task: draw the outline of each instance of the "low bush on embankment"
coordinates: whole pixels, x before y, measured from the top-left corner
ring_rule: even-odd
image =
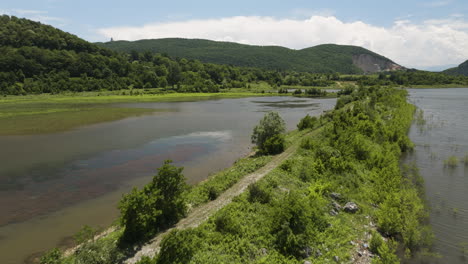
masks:
[[[345,97],[347,104],[338,104],[336,111],[321,118],[321,122],[330,120],[323,130],[304,138],[297,153],[260,181],[250,186],[248,190],[197,228],[174,231],[163,239],[160,255],[153,259],[146,259],[141,263],[303,263],[306,259],[312,263],[341,262],[355,261],[359,258],[373,254],[373,263],[399,263],[395,252],[398,244],[405,249],[407,258],[411,256],[416,250],[428,244],[432,234],[422,224],[427,215],[419,187],[421,183],[415,172],[410,170],[400,171],[399,160],[401,153],[413,149],[407,134],[415,108],[406,102],[406,92],[401,89],[360,89]]]

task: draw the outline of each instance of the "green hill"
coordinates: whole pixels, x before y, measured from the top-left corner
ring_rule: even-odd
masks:
[[[0,95],[18,95],[36,93],[58,93],[64,91],[71,91],[78,92],[85,91],[131,89],[136,88],[164,88],[169,87],[179,92],[216,92],[223,88],[245,88],[249,82],[268,81],[273,84],[280,84],[284,76],[274,71],[204,63],[196,60],[175,59],[159,54],[147,53],[143,54],[133,53],[132,56],[111,50],[86,41],[78,37],[48,25],[26,19],[5,15],[0,15]],[[309,76],[303,81],[316,81],[316,76]]]
[[[204,62],[261,68],[273,70],[285,70],[320,73],[338,72],[348,74],[370,73],[401,69],[401,67],[389,59],[361,47],[326,44],[300,50],[295,50],[277,46],[256,46],[227,42],[221,42],[198,39],[167,38],[163,39],[142,40],[136,41],[115,41],[97,44],[103,47],[118,51],[129,52],[136,51],[140,52],[149,51],[156,53],[165,53],[173,57],[180,57],[200,60]]]
[[[468,60],[466,61],[458,66],[458,67],[451,68],[444,71],[442,72],[451,75],[461,75],[468,76]]]

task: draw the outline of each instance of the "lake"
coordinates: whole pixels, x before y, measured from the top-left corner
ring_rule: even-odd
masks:
[[[334,107],[337,99],[316,99],[285,97],[260,97],[256,98],[227,99],[189,102],[118,104],[122,107],[156,108],[164,111],[149,115],[93,125],[61,133],[25,136],[0,136],[0,159],[2,163],[0,170],[0,261],[4,264],[15,264],[24,262],[28,257],[61,244],[66,245],[70,243],[70,237],[84,225],[107,227],[118,217],[117,203],[123,193],[130,191],[133,186],[141,186],[150,181],[157,168],[167,159],[172,159],[176,165],[185,167],[184,173],[189,183],[194,184],[204,179],[210,174],[230,166],[239,158],[251,152],[250,136],[253,128],[267,111],[278,111],[285,121],[289,130],[294,129],[301,118],[308,114],[317,116]]]
[[[424,111],[425,125],[413,124],[410,133],[410,138],[416,145],[414,153],[408,156],[405,162],[414,162],[420,168],[420,172],[425,181],[426,196],[431,208],[430,215],[430,220],[435,236],[434,251],[442,256],[439,260],[431,259],[429,263],[448,263],[455,264],[468,262],[468,167],[462,161],[468,151],[468,88],[458,88],[454,89],[409,89],[410,96],[409,100]],[[456,156],[459,161],[456,167],[446,167],[443,162],[451,156]]]

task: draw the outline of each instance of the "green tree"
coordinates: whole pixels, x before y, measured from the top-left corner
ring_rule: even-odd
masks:
[[[119,207],[121,213],[120,222],[125,228],[124,234],[122,238],[124,242],[133,243],[150,237],[155,233],[172,225],[185,215],[186,211],[186,205],[182,195],[188,186],[182,173],[183,168],[171,165],[172,161],[167,160],[162,167],[158,169],[158,174],[153,178],[152,182],[148,184],[141,190],[134,188],[130,194],[125,195],[120,202]]]
[[[286,129],[284,120],[281,118],[277,112],[268,112],[260,121],[260,123],[254,128],[253,133],[251,139],[252,143],[256,144],[261,151],[268,153],[268,149],[265,149],[266,142],[274,137],[277,137],[282,134],[285,133]],[[284,144],[284,140],[272,140],[279,143]],[[269,148],[276,149],[270,145]]]

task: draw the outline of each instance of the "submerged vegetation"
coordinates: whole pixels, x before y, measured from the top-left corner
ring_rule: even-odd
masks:
[[[458,157],[454,156],[450,156],[448,159],[444,160],[444,166],[450,168],[456,168],[458,165],[459,161]]]
[[[432,237],[430,230],[423,224],[427,216],[423,195],[421,178],[414,167],[408,166],[402,171],[399,166],[399,159],[402,152],[409,151],[413,146],[406,135],[412,120],[415,108],[406,102],[406,92],[402,90],[382,88],[362,88],[339,98],[347,103],[339,103],[334,111],[323,116],[316,123],[322,126],[312,135],[302,133],[300,149],[291,157],[259,181],[249,186],[245,192],[196,228],[173,231],[162,240],[160,254],[153,258],[143,258],[140,263],[293,263],[306,260],[322,263],[332,260],[339,261],[351,261],[359,257],[352,252],[366,244],[375,255],[374,263],[399,263],[395,253],[397,247],[405,248],[406,257],[411,257],[420,249],[429,245]],[[119,247],[116,243],[124,232],[120,229],[112,235],[86,245],[86,251],[101,254],[101,260],[86,263],[111,263],[116,259],[108,255],[124,257],[128,249]],[[186,204],[203,193],[203,203],[212,200],[210,182],[218,180],[211,178],[182,196]],[[153,213],[160,215],[165,212],[158,211],[137,210],[141,218],[151,221]],[[78,263],[78,251],[75,256],[64,259],[58,258],[61,263]],[[305,117],[301,122],[305,125],[311,117]]]

